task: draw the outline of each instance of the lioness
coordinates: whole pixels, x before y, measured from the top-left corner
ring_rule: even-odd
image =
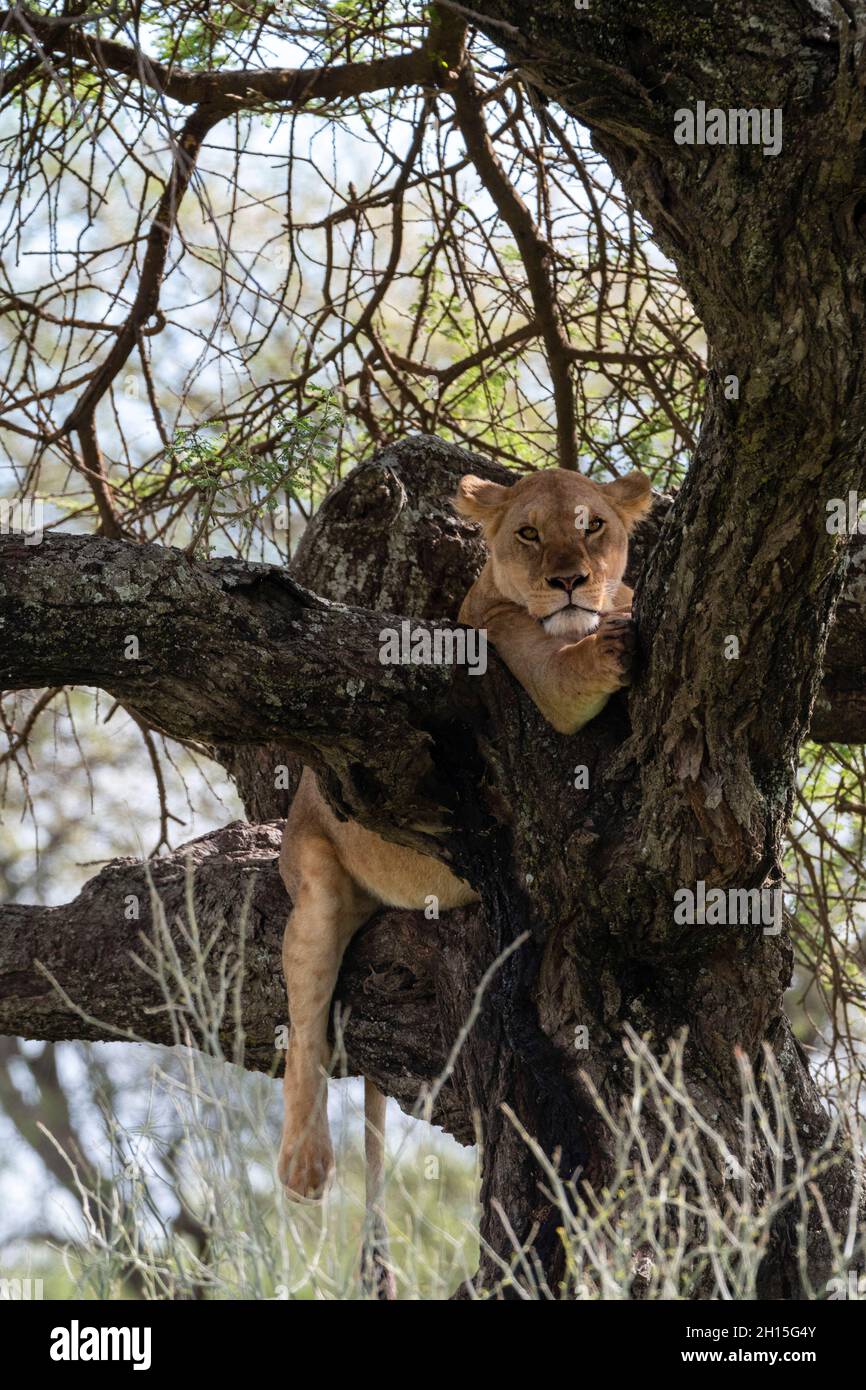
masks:
[[[462,604],[458,621],[486,631],[495,649],[556,730],[570,735],[598,714],[612,693],[630,682],[634,645],[630,589],[622,583],[630,529],[650,505],[650,481],[637,471],[602,486],[571,471],[547,470],[522,478],[509,488],[468,474],[460,482],[454,504],[459,513],[481,523],[490,556]],[[284,1078],[285,1113],[277,1171],[289,1195],[314,1199],[323,1193],[334,1163],[327,1114],[328,1023],[330,1003],[344,950],[356,931],[381,904],[420,909],[432,893],[444,909],[463,905],[476,898],[472,888],[435,860],[385,840],[352,821],[338,821],[319,790],[314,774],[305,770],[286,823],[279,868],[294,905],[284,934],[283,963],[288,990],[291,1033]],[[365,1088],[369,1203],[376,1202],[382,1183],[384,1099],[369,1081]]]

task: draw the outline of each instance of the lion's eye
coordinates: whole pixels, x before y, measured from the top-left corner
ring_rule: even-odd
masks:
[[[601,518],[592,518],[588,523],[586,527],[586,533],[594,533],[599,531],[604,525],[604,520]]]
[[[536,528],[529,526],[524,526],[517,530],[516,535],[525,541],[532,542],[539,540],[539,534]]]

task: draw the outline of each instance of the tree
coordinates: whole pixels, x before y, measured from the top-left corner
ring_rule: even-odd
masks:
[[[482,1283],[491,1283],[518,1241],[554,1289],[566,1273],[549,1168],[602,1190],[618,1170],[601,1106],[616,1114],[632,1095],[623,1042],[643,1036],[657,1055],[687,1025],[682,1065],[717,1210],[730,1198],[722,1156],[757,1207],[780,1179],[793,1185],[769,1232],[757,1292],[782,1299],[819,1287],[834,1264],[829,1228],[843,1231],[860,1198],[855,1158],[836,1137],[781,1005],[792,959],[786,934],[675,921],[676,894],[699,884],[742,891],[776,888],[804,738],[862,740],[862,598],[845,567],[862,563],[862,546],[827,529],[827,504],[862,487],[865,404],[860,324],[863,291],[861,14],[727,4],[715,14],[669,3],[522,4],[441,5],[422,50],[315,74],[178,73],[171,67],[136,68],[114,41],[89,39],[82,24],[11,14],[6,29],[73,65],[86,57],[195,106],[175,147],[175,170],[154,222],[132,310],[63,425],[95,490],[103,538],[51,535],[39,546],[8,536],[0,541],[3,685],[11,690],[76,681],[106,688],[157,729],[210,746],[233,768],[253,822],[279,815],[271,771],[297,753],[321,773],[335,806],[389,837],[444,859],[479,889],[484,910],[441,921],[431,950],[429,924],[388,912],[352,948],[339,992],[353,1006],[346,1037],[352,1062],[404,1102],[439,1071],[487,973],[497,964],[439,1101],[438,1118],[463,1138],[479,1113],[484,1135]],[[550,252],[479,123],[484,101],[465,46],[465,21],[485,32],[536,95],[579,117],[685,283],[706,333],[710,357],[703,421],[688,475],[640,547],[636,609],[644,666],[635,688],[571,740],[556,735],[497,662],[481,682],[454,668],[380,666],[377,638],[388,610],[432,622],[448,617],[479,558],[477,536],[447,513],[445,501],[459,472],[501,469],[432,440],[415,440],[350,475],[313,520],[289,573],[243,561],[211,560],[123,539],[92,435],[95,408],[156,310],[173,217],[204,133],[238,101],[297,101],[412,83],[432,84],[451,102],[468,152],[520,250],[552,384],[559,462],[577,463],[568,333],[551,291]],[[124,965],[117,895],[145,891],[142,869],[124,863],[101,874],[70,909],[5,909],[2,1028],[50,1037],[95,1035],[72,1006],[61,1009],[29,962],[37,955],[87,1013],[125,1027],[149,1002]],[[274,873],[274,827],[233,827],[194,849],[196,898],[205,921],[238,893],[239,874],[258,863],[252,918],[271,958],[285,905]],[[755,106],[784,114],[782,153],[675,143],[675,114],[702,101],[725,111]],[[776,1140],[742,1133],[743,1059],[786,1095],[792,1127]],[[249,966],[243,1013],[253,1061],[271,1033],[275,1008]],[[152,865],[170,919],[184,877],[168,858]],[[664,1110],[645,1113],[641,1138],[650,1156],[667,1154]],[[805,1202],[800,1158],[825,1156]],[[687,1241],[697,1250],[706,1233],[693,1215]],[[384,984],[370,992],[361,981],[371,963]],[[34,54],[20,58],[21,82],[36,72]],[[153,1019],[149,1036],[168,1039],[167,1024]],[[129,634],[138,637],[138,660],[124,655]]]

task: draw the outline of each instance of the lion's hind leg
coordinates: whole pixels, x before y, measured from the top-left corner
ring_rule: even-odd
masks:
[[[294,846],[295,900],[286,927],[283,944],[283,965],[287,987],[291,1030],[284,1077],[284,1122],[277,1172],[289,1196],[316,1200],[323,1196],[333,1168],[333,1153],[327,1115],[327,1075],[331,1060],[327,1034],[330,1006],[344,952],[351,938],[376,907],[376,902],[345,872],[330,841],[321,835],[305,836]]]

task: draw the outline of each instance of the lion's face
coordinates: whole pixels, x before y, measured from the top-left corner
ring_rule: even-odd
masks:
[[[503,597],[523,607],[552,634],[586,635],[597,626],[600,613],[611,608],[627,562],[628,534],[637,519],[648,509],[651,500],[649,479],[637,471],[602,486],[578,474],[556,469],[526,476],[509,488],[469,475],[461,479],[454,505],[460,513],[482,523],[491,558],[494,582]]]

